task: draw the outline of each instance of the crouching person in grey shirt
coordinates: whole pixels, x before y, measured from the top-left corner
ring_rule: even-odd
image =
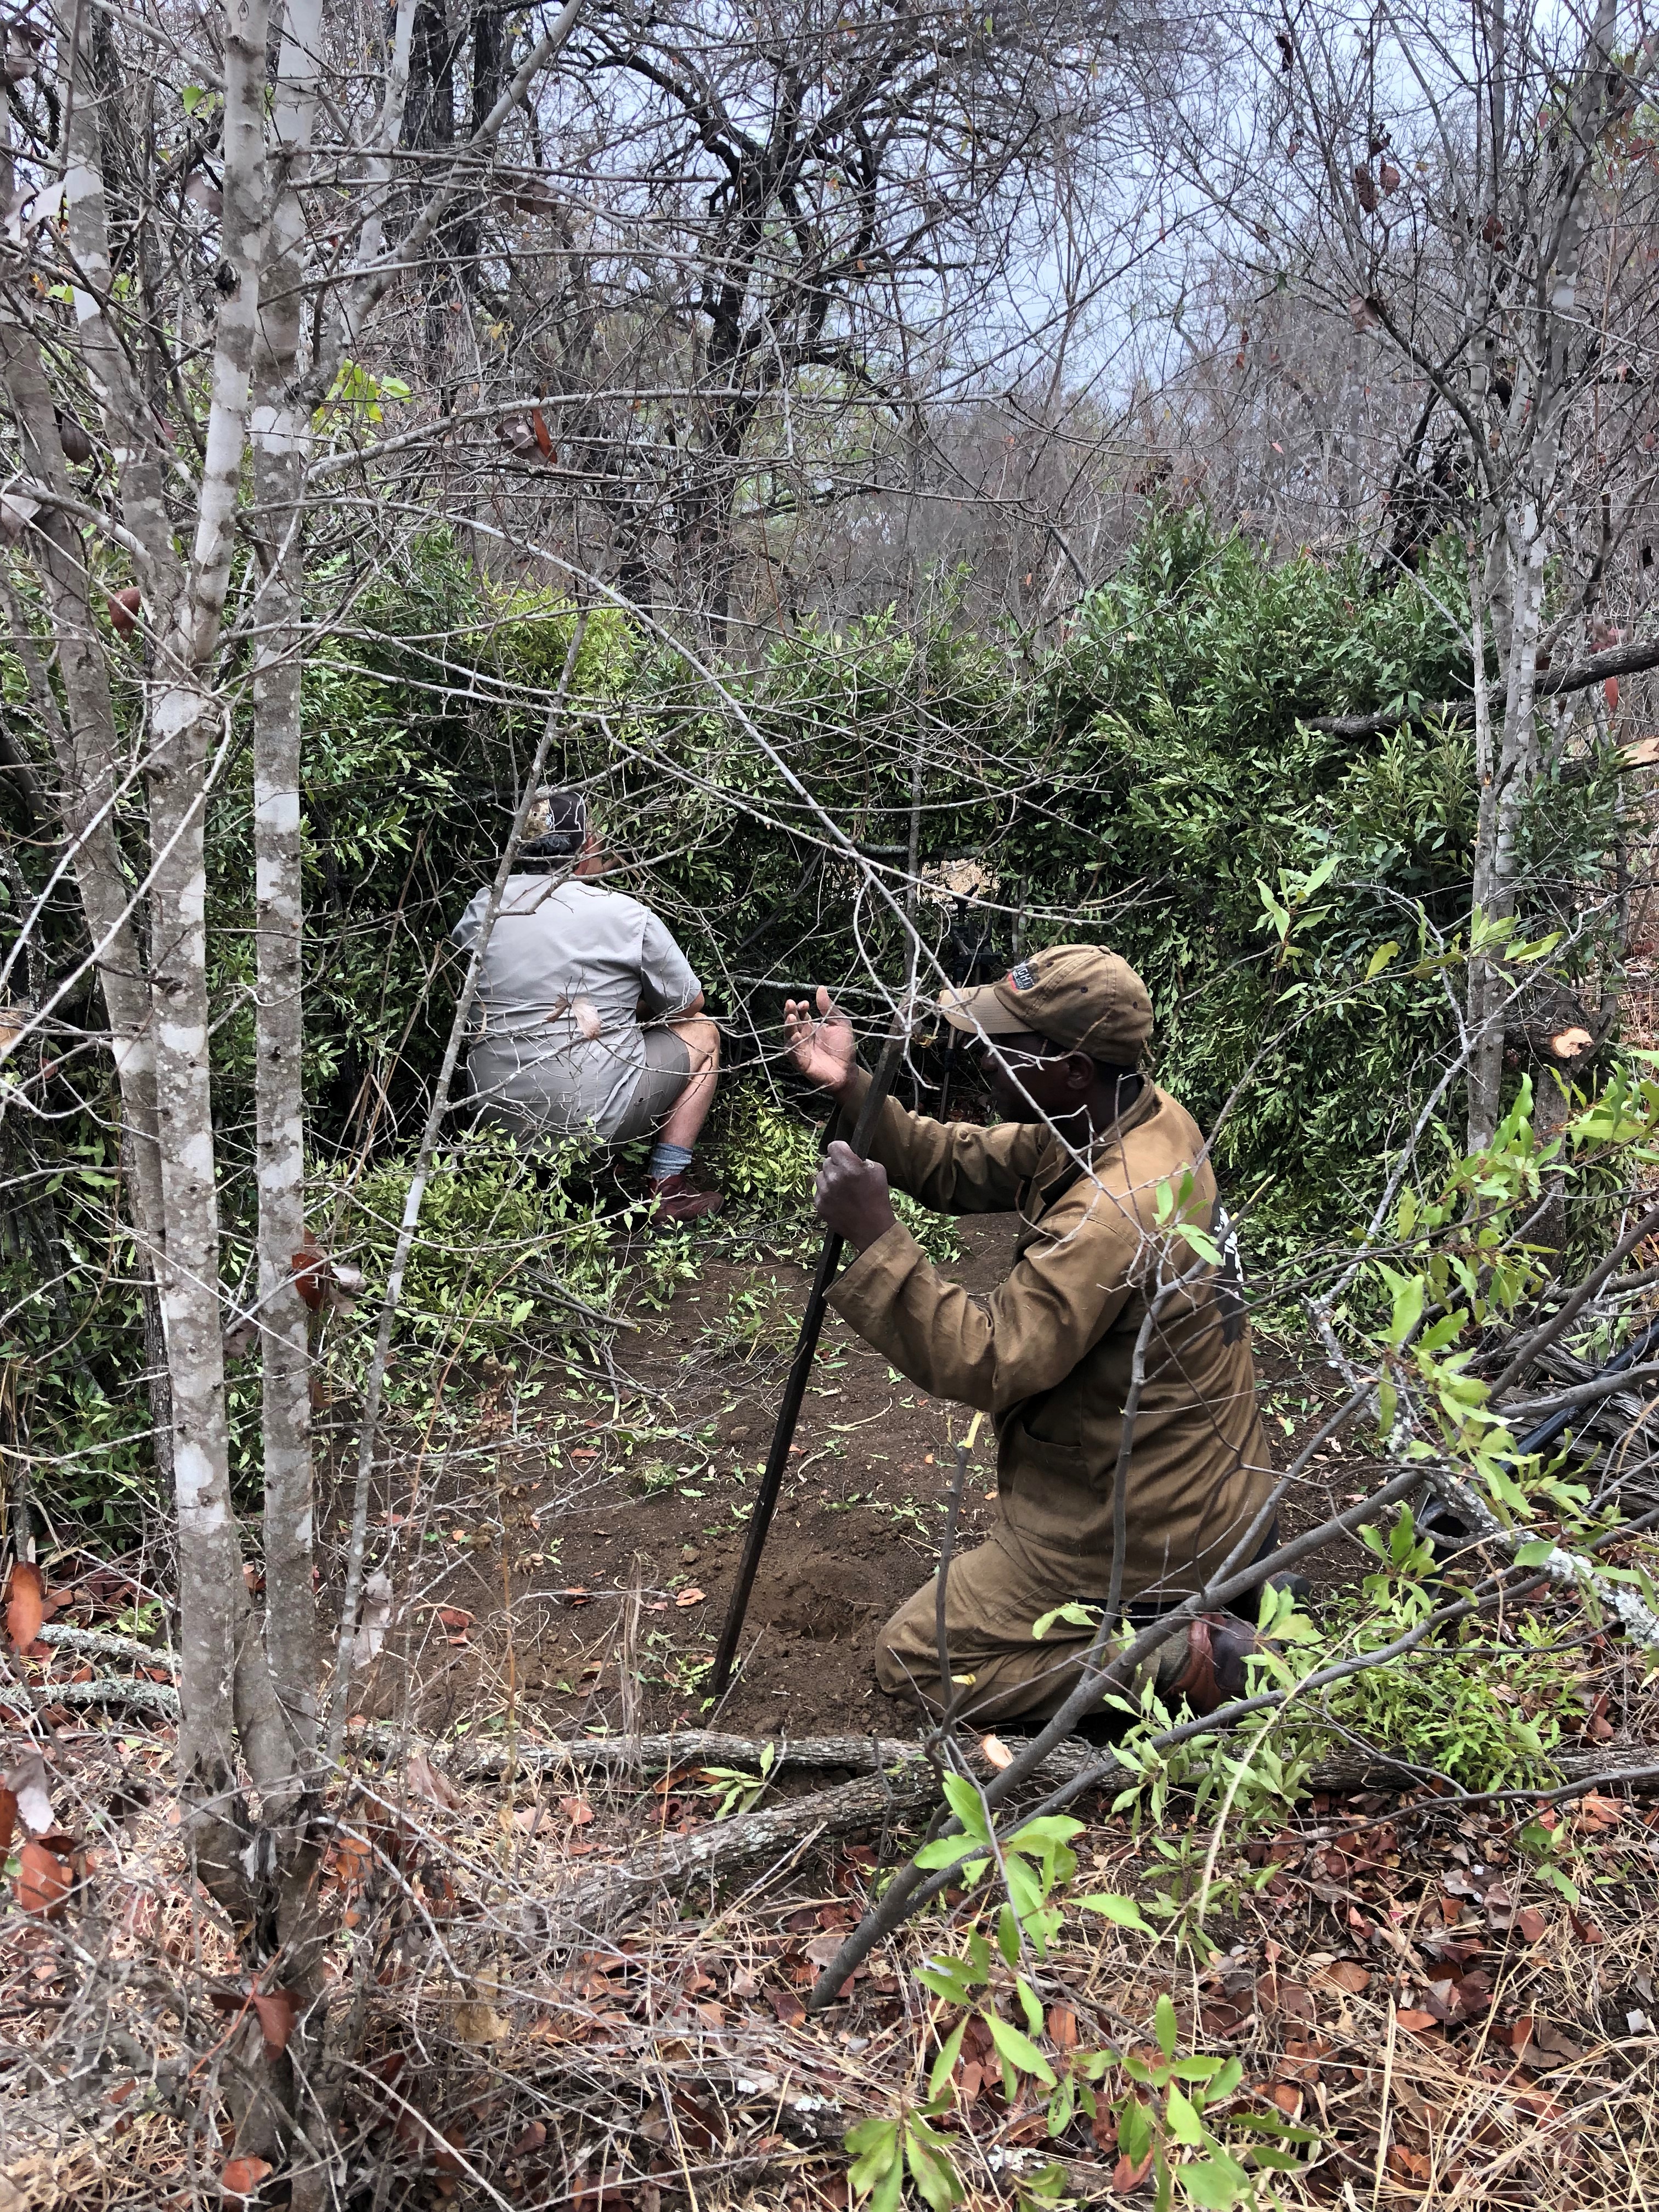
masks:
[[[580,792],[559,790],[538,800],[483,954],[477,996],[483,1029],[469,1049],[468,1073],[482,1119],[514,1128],[570,1133],[590,1132],[614,1144],[655,1133],[647,1188],[660,1217],[683,1221],[716,1212],[723,1201],[719,1191],[694,1188],[687,1170],[714,1093],[719,1057],[719,1030],[703,1013],[703,989],[669,930],[645,905],[598,882],[608,865]],[[452,934],[465,952],[471,952],[481,932],[489,893],[477,892]]]

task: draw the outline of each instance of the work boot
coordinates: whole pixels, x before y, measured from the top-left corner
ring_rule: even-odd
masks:
[[[1262,1597],[1268,1591],[1288,1592],[1297,1611],[1307,1611],[1313,1595],[1313,1587],[1309,1577],[1295,1571],[1285,1571],[1268,1576],[1262,1585]]]
[[[724,1204],[724,1194],[718,1189],[698,1190],[683,1170],[664,1178],[648,1180],[645,1187],[645,1200],[654,1221],[688,1222],[717,1214]]]
[[[1206,1715],[1250,1693],[1245,1661],[1268,1648],[1265,1639],[1239,1617],[1223,1612],[1195,1615],[1187,1625],[1184,1651],[1178,1633],[1158,1652],[1158,1692],[1166,1705],[1182,1698],[1196,1715]]]

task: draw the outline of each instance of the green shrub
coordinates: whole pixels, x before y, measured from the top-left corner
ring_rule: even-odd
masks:
[[[1583,1723],[1573,1668],[1554,1648],[1550,1622],[1519,1613],[1510,1642],[1494,1642],[1491,1625],[1472,1618],[1414,1650],[1327,1686],[1306,1705],[1291,1705],[1285,1740],[1303,1756],[1347,1756],[1359,1742],[1441,1771],[1470,1791],[1549,1787],[1557,1778],[1552,1754],[1566,1730]],[[1410,1508],[1401,1507],[1387,1535],[1369,1526],[1360,1534],[1378,1563],[1358,1590],[1328,1601],[1322,1642],[1297,1645],[1298,1672],[1387,1647],[1421,1620],[1444,1594],[1431,1580],[1433,1558],[1430,1545],[1419,1538]]]
[[[915,633],[882,616],[830,630],[805,624],[713,690],[697,671],[613,610],[590,622],[548,775],[592,781],[608,838],[684,945],[733,1036],[775,1049],[784,991],[824,980],[871,1032],[886,1021],[869,965],[891,987],[908,964],[898,925],[823,840],[801,788],[850,836],[894,862],[918,791],[923,864],[971,852],[1000,878],[992,933],[1006,951],[1022,908],[1027,947],[1064,939],[1109,943],[1146,975],[1158,1016],[1158,1073],[1205,1127],[1257,1257],[1291,1249],[1365,1212],[1455,1032],[1444,975],[1413,974],[1418,947],[1467,924],[1473,820],[1468,733],[1456,723],[1356,741],[1310,729],[1312,717],[1455,697],[1463,687],[1462,551],[1431,555],[1420,588],[1379,589],[1360,556],[1270,562],[1194,509],[1154,516],[1110,584],[1079,608],[1064,647],[1038,663],[1014,639],[966,634],[946,607]],[[433,532],[354,601],[350,625],[320,635],[305,672],[306,1079],[314,1156],[360,1165],[347,1227],[374,1268],[389,1252],[406,1165],[447,1036],[458,965],[442,949],[465,900],[493,874],[527,754],[543,726],[571,635],[572,611],[556,592],[482,580],[447,532]],[[114,1122],[107,1099],[84,1109],[60,1088],[46,1171],[61,1175],[62,1312],[33,1297],[27,1237],[2,1251],[9,1354],[26,1380],[31,1446],[86,1512],[149,1480],[134,1379],[143,1372],[142,1318],[109,1215],[110,1168],[82,1158]],[[474,1146],[436,1177],[410,1282],[411,1337],[505,1342],[558,1310],[572,1346],[592,1324],[548,1286],[607,1309],[617,1281],[579,1179]],[[215,1073],[228,1277],[245,1267],[253,1214],[251,784],[246,746],[234,754],[209,821]],[[747,1071],[721,1084],[709,1149],[731,1194],[728,1228],[809,1233],[817,1133],[804,1110]],[[1616,777],[1599,755],[1556,770],[1523,824],[1524,897],[1536,922],[1601,909]],[[960,1249],[950,1223],[899,1205],[929,1253],[948,1262]],[[0,704],[32,747],[15,665],[0,666]],[[80,958],[68,908],[48,914],[47,957]],[[1298,914],[1288,948],[1264,905],[1263,890]],[[235,1417],[248,1428],[252,1363],[232,1379]],[[326,1214],[352,1176],[329,1165],[317,1201]],[[1602,961],[1608,947],[1590,930],[1574,940],[1575,963]],[[26,890],[38,890],[44,849],[18,848]],[[342,574],[315,576],[315,608],[334,605]],[[924,903],[920,925],[937,945],[949,917]],[[1367,984],[1372,955],[1392,941],[1401,955]]]
[[[434,1164],[404,1282],[397,1342],[427,1354],[469,1358],[545,1345],[586,1346],[617,1307],[627,1279],[622,1244],[584,1173],[592,1149],[580,1140],[526,1140],[497,1130],[480,1127]],[[408,1164],[391,1161],[356,1180],[342,1172],[330,1179],[332,1230],[324,1237],[329,1249],[356,1260],[376,1297],[387,1278],[410,1178]]]

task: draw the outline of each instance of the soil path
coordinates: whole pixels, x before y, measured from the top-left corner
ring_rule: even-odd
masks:
[[[392,1547],[418,1560],[419,1598],[395,1626],[359,1704],[374,1718],[408,1712],[428,1735],[465,1721],[545,1732],[702,1723],[708,1718],[704,1680],[726,1609],[809,1277],[802,1258],[720,1257],[727,1239],[694,1235],[681,1241],[686,1273],[660,1313],[641,1308],[617,1355],[619,1387],[519,1404],[500,1434],[479,1440],[493,1479],[435,1482],[414,1515],[386,1510]],[[750,1605],[738,1677],[720,1721],[737,1733],[909,1733],[915,1717],[876,1689],[870,1654],[879,1624],[935,1570],[953,1451],[972,1418],[963,1408],[919,1392],[831,1315],[803,1411],[792,1468]],[[1325,1381],[1259,1344],[1264,1407],[1276,1456],[1286,1454],[1329,1400]],[[990,1292],[1010,1264],[1016,1219],[997,1215],[958,1222],[959,1256],[944,1264],[972,1292]],[[1362,1463],[1335,1451],[1289,1505],[1287,1525],[1305,1527],[1358,1488]],[[971,1455],[961,1540],[967,1549],[988,1531],[994,1514],[994,1440],[983,1423]],[[1323,1580],[1352,1575],[1361,1553],[1354,1546],[1321,1562]]]

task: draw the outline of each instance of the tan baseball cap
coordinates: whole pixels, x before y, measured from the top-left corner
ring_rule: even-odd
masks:
[[[939,1012],[957,1030],[994,1036],[1031,1031],[1066,1048],[1082,1050],[1107,1065],[1134,1066],[1151,1038],[1153,1024],[1152,1001],[1142,979],[1122,958],[1094,945],[1053,945],[1015,963],[1006,976],[996,983],[942,994]]]

